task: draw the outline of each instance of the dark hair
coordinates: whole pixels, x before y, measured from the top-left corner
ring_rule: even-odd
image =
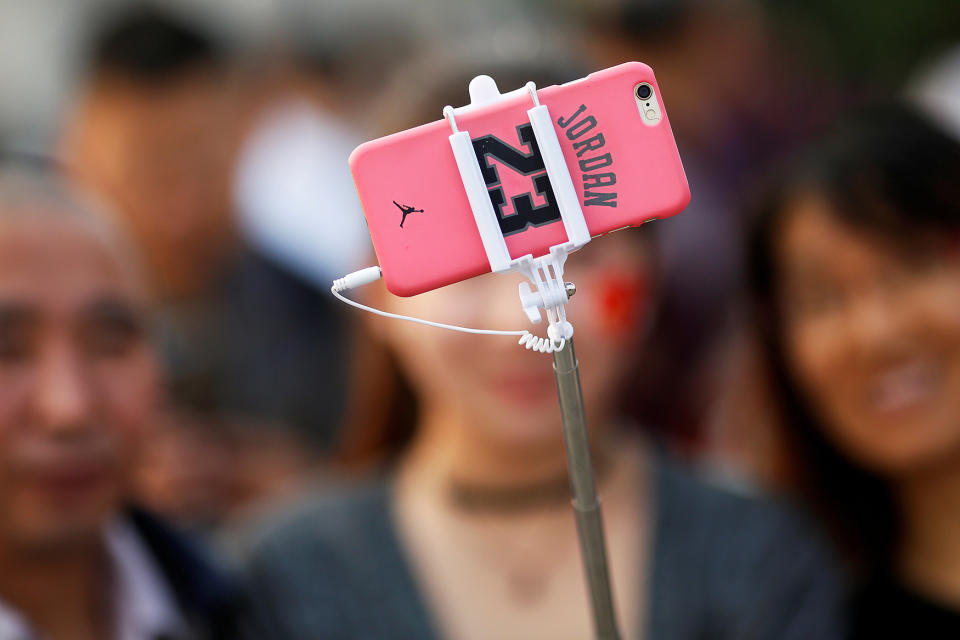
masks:
[[[599,6],[591,2],[573,6],[575,17],[597,30],[612,30],[620,33],[637,42],[666,42],[679,36],[687,24],[691,14],[697,8],[692,0],[618,0],[614,2],[603,3]]]
[[[784,321],[778,298],[780,282],[775,245],[791,204],[802,194],[816,194],[829,204],[828,213],[852,228],[860,230],[896,248],[909,249],[918,241],[960,231],[960,144],[914,108],[903,105],[866,108],[852,114],[816,144],[803,151],[777,172],[753,207],[747,261],[751,307],[767,369],[794,456],[798,490],[824,520],[855,568],[868,570],[880,567],[891,557],[899,538],[899,515],[886,479],[853,463],[832,444],[809,402],[792,376],[784,345]]]
[[[213,36],[198,25],[151,5],[140,5],[121,10],[106,17],[95,31],[88,45],[87,72],[93,74],[105,73],[143,82],[152,82],[170,79],[203,66],[217,66],[225,60],[225,52]]]
[[[587,75],[589,71],[567,51],[557,51],[550,47],[541,52],[522,50],[514,57],[507,58],[493,57],[475,42],[468,41],[440,51],[427,51],[393,73],[375,101],[378,107],[373,110],[374,125],[383,135],[440,119],[443,107],[449,105],[456,107],[470,103],[468,84],[473,77],[483,74],[493,76],[502,92],[519,88],[531,80],[541,87],[564,83]]]

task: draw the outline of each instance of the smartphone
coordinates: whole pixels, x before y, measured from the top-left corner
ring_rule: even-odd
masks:
[[[537,88],[539,102],[547,106],[592,237],[678,213],[689,203],[690,191],[652,68],[639,62],[628,62],[562,85]],[[386,285],[394,295],[410,296],[489,272],[490,267],[448,138],[452,132],[448,120],[442,119],[368,142],[355,149],[348,160]],[[510,257],[545,255],[551,246],[567,241],[566,234],[544,164],[526,112],[533,106],[527,91],[513,91],[500,100],[463,110],[456,118],[458,129],[469,133]]]

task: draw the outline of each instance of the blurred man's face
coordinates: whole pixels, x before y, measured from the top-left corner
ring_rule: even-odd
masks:
[[[135,235],[149,261],[159,289],[168,296],[186,295],[203,286],[231,246],[230,179],[239,123],[239,100],[230,91],[229,83],[213,71],[197,71],[149,86],[118,79],[95,80],[75,115],[68,136],[66,152],[85,182],[107,197]]]
[[[0,214],[0,544],[13,544],[15,548],[52,549],[90,538],[121,505],[142,434],[153,415],[157,392],[157,377],[144,326],[144,304],[137,283],[118,251],[83,223],[60,216],[19,216],[6,220]]]

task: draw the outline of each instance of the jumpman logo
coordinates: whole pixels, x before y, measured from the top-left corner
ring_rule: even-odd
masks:
[[[402,213],[402,217],[400,227],[403,228],[404,223],[407,216],[411,213],[423,212],[423,209],[417,209],[411,206],[402,205],[395,201],[392,202],[399,208]]]

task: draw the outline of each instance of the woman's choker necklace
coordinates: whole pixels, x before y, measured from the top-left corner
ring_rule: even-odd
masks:
[[[564,473],[543,480],[523,485],[498,487],[480,485],[463,482],[452,476],[447,482],[446,496],[450,504],[461,511],[478,513],[513,514],[562,505],[570,502],[572,498],[568,474]],[[595,456],[595,471],[598,483],[607,476],[611,466],[610,459],[604,456]]]

